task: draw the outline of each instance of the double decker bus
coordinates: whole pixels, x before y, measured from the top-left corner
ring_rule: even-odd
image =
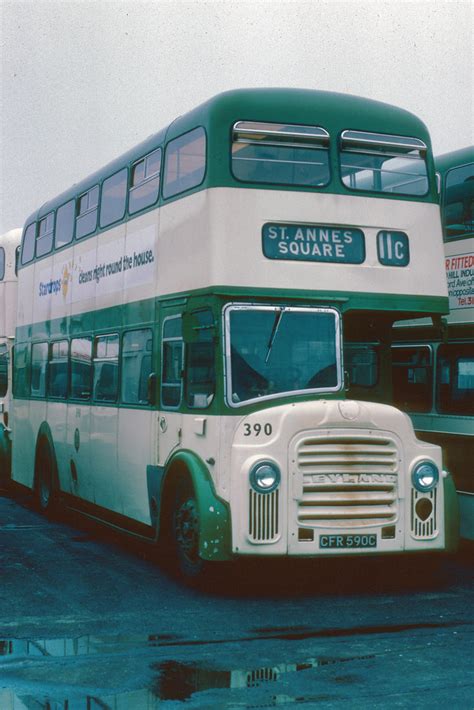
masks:
[[[444,323],[435,328],[424,320],[395,329],[396,344],[393,351],[394,403],[409,412],[416,430],[423,439],[438,444],[443,447],[445,465],[452,473],[459,496],[461,537],[474,541],[474,249],[474,147],[468,147],[438,157],[435,161],[439,181],[445,253],[444,263],[448,287],[450,312]]]
[[[22,230],[14,229],[0,236],[0,483],[7,479],[10,469],[9,408],[10,410],[12,372],[11,367],[12,358],[11,357],[15,332],[17,304],[17,261]]]
[[[423,123],[403,109],[353,96],[299,89],[241,89],[216,96],[40,208],[25,221],[19,271],[19,301],[15,359],[13,480],[34,491],[43,511],[59,502],[148,540],[158,540],[172,552],[183,575],[198,576],[209,563],[245,556],[318,556],[438,552],[454,549],[458,540],[453,479],[443,470],[440,447],[417,440],[409,416],[383,402],[391,399],[390,347],[393,321],[422,315],[438,320],[448,307],[442,260],[442,239],[430,137]]]

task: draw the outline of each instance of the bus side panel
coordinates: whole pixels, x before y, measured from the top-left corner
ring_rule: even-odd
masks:
[[[46,420],[46,401],[34,400],[15,399],[15,425],[12,442],[13,460],[13,480],[30,488],[34,487],[34,474],[36,449],[38,433],[42,422]]]
[[[94,405],[91,407],[90,462],[91,476],[94,483],[94,503],[115,512],[121,512],[117,482],[118,448],[118,437],[117,410],[116,406],[102,406]]]
[[[121,407],[118,411],[118,449],[120,453],[118,459],[115,486],[119,496],[120,513],[148,525],[152,524],[150,510],[146,470],[148,465],[155,463],[153,456],[153,423],[156,413],[152,411]]]

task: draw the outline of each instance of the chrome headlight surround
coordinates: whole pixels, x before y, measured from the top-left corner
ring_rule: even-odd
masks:
[[[435,488],[439,481],[440,474],[438,468],[434,462],[429,460],[424,460],[417,463],[413,469],[412,474],[412,482],[415,489],[422,493],[426,493],[429,492]]]
[[[281,475],[279,467],[272,461],[264,460],[260,460],[251,467],[249,475],[250,485],[255,492],[264,494],[273,492],[279,485],[281,481]]]

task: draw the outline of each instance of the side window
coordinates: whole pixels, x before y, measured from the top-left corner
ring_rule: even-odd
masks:
[[[76,240],[94,232],[97,225],[97,218],[99,195],[99,187],[95,186],[87,192],[80,196],[77,201],[76,230]]]
[[[349,386],[356,386],[368,388],[374,387],[378,383],[379,362],[377,346],[372,344],[356,343],[347,342],[344,348],[344,360],[345,368],[348,374],[349,382]]]
[[[22,266],[32,261],[34,257],[35,251],[36,223],[32,223],[26,228],[23,239],[22,248],[21,260]]]
[[[57,211],[56,216],[55,243],[55,248],[59,248],[71,242],[74,234],[75,210],[75,204],[74,199],[61,206]]]
[[[30,393],[30,387],[29,383],[30,373],[30,364],[29,359],[30,349],[26,343],[16,343],[14,347],[13,368],[14,372],[13,379],[13,389],[15,397],[28,397]]]
[[[156,203],[158,198],[160,178],[161,160],[161,149],[157,149],[132,165],[131,182],[129,194],[129,213],[132,214]]]
[[[123,218],[125,213],[128,172],[126,168],[105,180],[102,187],[102,194],[100,212],[100,226],[105,227]]]
[[[39,221],[37,237],[36,238],[36,256],[42,256],[49,253],[52,249],[53,245],[54,225],[54,212],[51,212]]]
[[[473,234],[474,228],[474,162],[451,170],[446,174],[444,194],[442,201],[442,215],[445,241]]]
[[[206,136],[203,128],[197,128],[173,140],[167,145],[165,155],[165,170],[163,192],[163,196],[167,198],[199,185],[203,181],[206,168]]]
[[[196,341],[188,344],[186,349],[185,388],[185,396],[186,404],[192,408],[206,408],[211,404],[215,393],[215,345],[213,336],[214,330],[214,319],[211,310],[205,309],[194,312],[191,316],[196,324],[194,328],[197,337]]]
[[[0,397],[4,397],[7,393],[8,389],[8,352],[6,344],[0,344]]]
[[[165,319],[163,326],[162,353],[161,403],[164,408],[177,408],[181,402],[182,392],[183,346],[182,331],[182,321],[181,316],[173,316]]]
[[[49,359],[47,392],[49,397],[63,399],[67,399],[68,379],[68,341],[65,340],[51,343]]]
[[[42,343],[36,343],[32,345],[31,364],[31,395],[34,397],[44,397],[46,393],[46,376],[48,357],[48,344],[44,342]]]
[[[448,414],[474,415],[474,343],[458,344],[453,344],[440,345],[438,349],[437,372],[437,407],[440,412]]]
[[[5,252],[3,247],[0,247],[0,281],[4,281],[3,280],[5,276]]]
[[[409,412],[427,412],[431,410],[432,404],[433,371],[432,360],[432,349],[428,346],[414,346],[412,347],[393,347],[392,352],[392,381],[394,406]]]
[[[122,364],[121,373],[121,396],[122,402],[130,404],[140,404],[144,405],[148,404],[148,378],[151,373],[152,359],[152,333],[151,329],[145,329],[126,332],[123,337],[121,359]]]
[[[70,387],[70,394],[71,398],[83,400],[88,400],[91,395],[92,369],[92,342],[91,338],[86,337],[84,338],[76,338],[71,340],[70,357],[70,370],[71,374]]]
[[[106,402],[115,402],[117,398],[118,388],[118,368],[119,346],[119,337],[117,333],[113,335],[102,336],[95,338],[94,351],[94,397],[97,401]]]

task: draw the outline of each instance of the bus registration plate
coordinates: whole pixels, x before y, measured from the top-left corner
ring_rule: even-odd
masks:
[[[343,535],[321,535],[319,539],[319,547],[323,549],[335,548],[339,549],[362,548],[375,548],[377,545],[377,538],[376,534],[347,534]]]

